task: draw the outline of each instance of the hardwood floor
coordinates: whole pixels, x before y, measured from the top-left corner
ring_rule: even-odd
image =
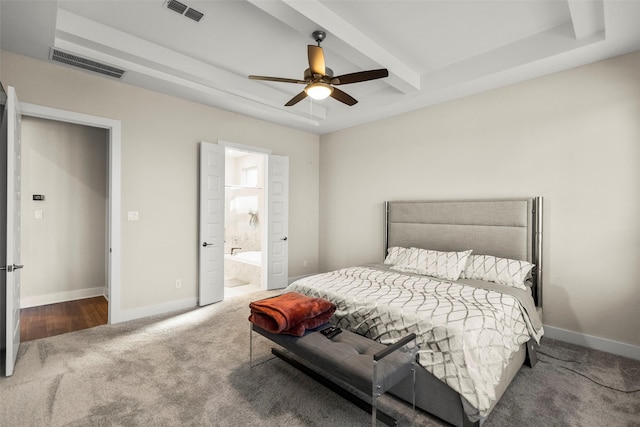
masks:
[[[21,341],[27,341],[56,335],[106,324],[108,320],[108,302],[103,296],[41,306],[20,309],[20,327]]]

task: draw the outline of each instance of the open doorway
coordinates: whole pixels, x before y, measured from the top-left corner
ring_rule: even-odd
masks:
[[[245,207],[244,220],[249,227],[261,224],[260,261],[261,276],[259,289],[282,289],[288,285],[288,213],[289,159],[285,156],[271,154],[271,151],[222,141],[215,144],[202,141],[200,145],[199,214],[199,248],[198,305],[203,306],[223,300],[230,292],[224,286],[225,272],[225,247],[231,256],[231,249],[235,248],[234,253],[241,250],[243,246],[234,246],[234,236],[230,236],[229,242],[225,242],[225,205],[227,176],[226,171],[226,149],[230,148],[258,154],[264,158],[263,169],[263,213],[258,205],[256,218],[255,203],[251,215],[249,207]],[[246,179],[250,179],[259,173],[246,166]],[[245,201],[250,205],[250,200]]]
[[[22,116],[22,260],[31,268],[23,270],[21,297],[21,335],[25,341],[100,325],[108,323],[108,223],[109,187],[108,183],[109,135],[106,129],[34,117]]]
[[[265,288],[264,260],[263,251],[265,251],[266,229],[262,221],[266,218],[265,191],[265,177],[267,154],[231,147],[225,147],[225,220],[224,243],[224,298],[255,292]]]

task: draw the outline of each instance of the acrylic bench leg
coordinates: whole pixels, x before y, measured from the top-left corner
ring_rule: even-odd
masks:
[[[412,422],[415,423],[416,409],[416,403],[415,405],[416,399],[415,385],[416,375],[416,365],[415,360],[412,364],[412,375],[413,379],[412,396]]]
[[[252,369],[252,352],[253,330],[253,326],[250,322],[250,337],[249,356],[249,369]]]
[[[372,397],[372,426],[375,427],[377,422],[376,420],[377,412],[377,396],[374,394]]]
[[[378,389],[377,378],[377,361],[375,360],[373,361],[372,380],[372,411],[371,409],[372,417],[372,427],[375,427],[377,422],[376,418],[377,416],[377,399],[379,395]]]

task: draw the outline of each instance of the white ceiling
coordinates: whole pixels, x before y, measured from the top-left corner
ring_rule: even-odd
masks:
[[[199,23],[168,9],[164,0],[0,1],[2,49],[49,61],[51,47],[127,70],[121,81],[318,134],[322,134],[615,56],[640,50],[640,0],[442,0],[368,0],[253,0],[213,1],[179,0],[205,15]],[[328,34],[323,44],[327,66],[337,75],[385,67],[391,75],[386,79],[339,86],[360,102],[351,108],[331,98],[313,102],[308,98],[291,108],[283,105],[302,89],[302,85],[248,80],[250,74],[302,79],[307,63],[307,44],[315,44],[310,34],[319,28]]]

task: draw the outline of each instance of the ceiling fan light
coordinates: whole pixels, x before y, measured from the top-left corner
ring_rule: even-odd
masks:
[[[320,82],[316,82],[309,85],[304,89],[307,95],[313,99],[317,100],[321,100],[326,98],[331,95],[332,91],[333,91],[333,87],[328,84]]]

